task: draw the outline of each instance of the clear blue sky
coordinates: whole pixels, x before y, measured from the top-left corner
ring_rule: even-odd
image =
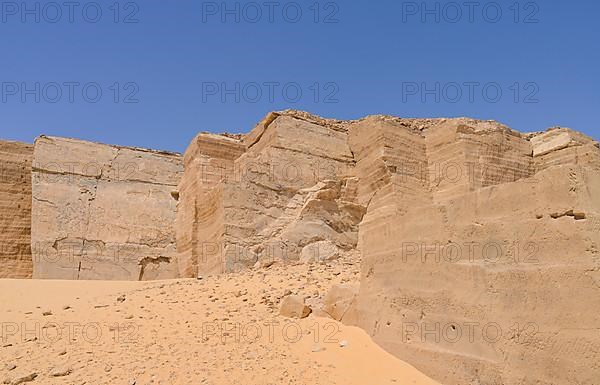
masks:
[[[569,1],[427,2],[412,2],[383,0],[235,2],[209,2],[182,0],[174,2],[147,0],[135,2],[54,2],[1,2],[0,27],[0,138],[31,142],[40,134],[74,137],[109,143],[182,151],[198,131],[246,132],[269,111],[288,108],[308,110],[323,116],[350,119],[372,114],[387,114],[408,117],[466,116],[498,120],[520,131],[537,131],[556,125],[572,127],[600,140],[600,129],[597,116],[600,100],[600,3],[596,0]]]

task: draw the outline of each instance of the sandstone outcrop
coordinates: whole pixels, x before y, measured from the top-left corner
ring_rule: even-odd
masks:
[[[222,214],[224,209],[215,200],[216,193],[211,193],[221,182],[235,177],[234,161],[245,151],[245,147],[238,138],[206,133],[202,133],[195,137],[184,155],[184,173],[179,184],[176,227],[179,273],[180,277],[196,277],[198,273],[198,264],[202,257],[203,250],[209,249],[213,244],[220,244],[222,237],[221,233],[223,224]]]
[[[184,233],[190,232],[190,223],[193,223],[191,242],[181,237],[177,246],[186,264],[181,270],[188,276],[236,271],[254,266],[258,262],[285,260],[297,261],[306,247],[317,242],[328,241],[341,250],[354,249],[357,242],[358,225],[366,208],[356,201],[357,180],[351,176],[353,157],[348,147],[346,122],[319,118],[296,110],[270,114],[236,144],[230,138],[198,137],[186,152],[186,156],[198,153],[202,164],[220,163],[231,172],[220,174],[220,180],[211,177],[197,178],[195,169],[186,167],[180,192],[182,202],[197,201],[194,217],[179,221],[178,228]],[[199,149],[208,139],[231,143],[232,149],[225,154]],[[191,243],[196,251],[190,255],[188,250]],[[196,183],[196,188],[186,188],[191,183]],[[312,247],[312,252],[318,251],[318,247]],[[187,212],[181,216],[193,215]]]
[[[294,110],[269,114],[255,129],[238,140],[226,163],[234,172],[203,182],[193,219],[196,253],[191,259],[191,274],[213,274],[269,265],[269,261],[329,262],[358,247],[363,257],[360,290],[352,286],[332,288],[322,310],[337,320],[361,325],[383,347],[446,384],[592,383],[599,371],[596,366],[599,337],[589,333],[600,320],[585,310],[598,307],[599,186],[600,154],[597,141],[563,127],[538,133],[522,134],[496,122],[467,119],[403,119],[377,115],[354,121],[327,120]],[[220,154],[203,154],[205,162],[219,162]]]
[[[600,373],[598,366],[600,337],[592,331],[600,324],[598,315],[588,310],[600,307],[599,263],[600,155],[597,143],[585,136],[567,129],[555,129],[542,133],[524,135],[495,123],[455,119],[420,123],[374,118],[355,125],[355,135],[379,135],[384,137],[379,149],[369,140],[370,149],[357,138],[353,150],[358,157],[357,168],[363,199],[371,199],[361,227],[359,247],[363,258],[360,290],[357,307],[359,323],[382,346],[445,384],[593,384]],[[414,158],[426,166],[400,167],[397,159]],[[405,145],[400,147],[397,137],[403,137]]]
[[[175,243],[176,192],[183,168],[180,155],[135,148],[111,146],[71,139],[41,136],[35,141],[32,180],[33,200],[32,211],[33,278],[77,279],[142,280],[178,277],[177,253]]]
[[[357,271],[342,277],[333,288],[316,285],[311,295],[283,297],[281,315],[304,318],[311,311],[363,328],[384,348],[444,384],[595,384],[600,376],[600,338],[598,334],[600,298],[600,150],[595,140],[565,127],[524,134],[496,122],[467,119],[405,119],[375,115],[355,121],[325,119],[299,111],[272,112],[246,135],[199,133],[183,156],[141,149],[109,146],[62,138],[40,137],[34,145],[32,183],[18,181],[28,174],[32,147],[0,143],[0,155],[8,159],[8,176],[0,182],[0,202],[3,210],[1,246],[17,244],[18,253],[3,254],[2,274],[28,275],[28,196],[32,196],[31,242],[34,278],[138,280],[201,277],[226,273],[262,275],[262,267],[280,272],[292,265],[314,272],[329,271],[335,276],[338,266],[357,266],[357,249],[362,257],[360,282],[351,282]],[[304,274],[295,282],[303,287],[315,284]],[[262,302],[271,306],[277,302],[263,295]]]
[[[7,141],[0,141],[0,278],[31,278],[33,267],[31,253],[31,167],[33,153],[33,146],[29,144]]]

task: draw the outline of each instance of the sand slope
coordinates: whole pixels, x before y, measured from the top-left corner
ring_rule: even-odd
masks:
[[[312,315],[302,320],[291,320],[278,315],[279,301],[287,290],[308,297],[307,302],[316,307],[331,284],[356,280],[358,264],[346,259],[329,265],[273,266],[266,269],[194,280],[138,282],[0,280],[0,313],[2,317],[2,333],[0,337],[0,380],[6,383],[61,384],[305,384],[437,384],[411,366],[393,357],[374,344],[363,330]]]

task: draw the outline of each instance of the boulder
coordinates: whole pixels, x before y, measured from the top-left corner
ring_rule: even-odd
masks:
[[[283,298],[281,302],[280,312],[279,314],[284,317],[301,319],[307,317],[311,312],[311,308],[305,305],[303,298],[297,295],[288,295]]]
[[[357,322],[356,303],[359,291],[359,284],[339,284],[331,287],[324,299],[323,311],[325,311],[334,320],[342,322],[346,324],[353,325]]]
[[[300,261],[304,263],[315,262],[319,262],[330,261],[340,258],[340,250],[334,243],[328,240],[314,242],[308,245],[303,248],[300,257]]]

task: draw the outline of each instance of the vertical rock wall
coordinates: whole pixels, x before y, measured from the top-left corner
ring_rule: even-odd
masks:
[[[600,337],[595,332],[600,322],[596,309],[600,308],[600,149],[598,143],[582,134],[560,127],[541,133],[522,134],[495,122],[466,119],[403,119],[378,115],[355,121],[324,119],[295,110],[270,114],[245,136],[199,134],[183,156],[141,149],[110,146],[62,138],[40,137],[32,146],[0,141],[2,165],[0,185],[1,277],[28,277],[32,270],[34,278],[139,280],[186,277],[234,271],[279,260],[323,261],[358,248],[362,255],[361,286],[338,295],[351,296],[351,318],[385,348],[445,384],[594,384],[600,372]]]
[[[142,280],[172,278],[178,277],[177,255],[175,241],[176,191],[183,171],[181,155],[141,149],[111,146],[64,138],[40,137],[35,141],[32,180],[33,199],[32,216],[32,246],[34,267],[33,278],[128,280]]]
[[[296,112],[271,113],[244,138],[247,150],[236,162],[236,169],[240,170],[240,176],[234,183],[231,204],[225,203],[226,243],[222,249],[225,271],[232,271],[251,266],[257,262],[266,263],[275,260],[297,260],[300,256],[302,249],[311,243],[327,239],[332,240],[337,246],[344,247],[344,230],[334,228],[325,222],[327,217],[311,219],[303,209],[315,196],[310,194],[312,188],[330,190],[325,186],[318,183],[326,181],[340,181],[352,174],[353,158],[347,143],[347,130],[344,122],[323,119],[307,114]],[[341,206],[333,202],[339,192],[332,191],[329,204],[334,212]]]
[[[33,146],[29,144],[7,141],[0,141],[0,278],[31,278],[33,268],[30,243],[31,243],[31,166],[33,154]]]
[[[223,182],[235,178],[234,162],[245,150],[245,146],[237,139],[215,134],[199,134],[191,143],[184,155],[184,167],[185,171],[179,186],[179,200],[177,209],[177,248],[179,256],[179,273],[181,277],[196,277],[198,273],[198,265],[204,251],[221,244],[223,228],[223,208],[222,187],[216,188]],[[221,269],[213,264],[203,270]]]
[[[259,262],[266,263],[276,259],[299,259],[304,248],[316,242],[328,241],[327,248],[353,249],[356,245],[358,225],[365,208],[356,204],[355,181],[350,177],[354,161],[347,143],[346,122],[322,119],[306,113],[292,111],[270,114],[237,144],[224,154],[211,151],[201,144],[210,140],[207,136],[196,138],[186,153],[186,167],[181,190],[180,205],[195,206],[193,216],[187,208],[180,215],[181,233],[179,248],[185,265],[182,270],[188,274],[210,274],[247,268]],[[223,163],[233,171],[215,183],[216,179],[203,180],[198,177],[197,166],[188,166],[194,159],[199,165],[214,162]],[[231,142],[231,139],[220,138],[220,143]]]
[[[597,365],[600,337],[592,331],[600,322],[597,314],[588,310],[600,307],[599,249],[600,243],[600,164],[597,143],[584,136],[562,128],[539,134],[522,135],[496,123],[455,119],[425,122],[413,143],[403,150],[413,152],[409,157],[426,160],[427,170],[418,183],[412,178],[418,168],[399,169],[388,153],[387,147],[400,149],[393,137],[387,136],[382,144],[366,150],[355,144],[353,151],[359,156],[357,167],[361,191],[374,191],[360,230],[360,247],[363,258],[361,282],[357,305],[358,323],[382,346],[444,384],[593,384],[600,371]],[[407,127],[395,127],[406,136],[415,135],[414,122]],[[374,130],[362,129],[370,135],[383,130],[381,124],[371,124]],[[389,171],[376,174],[374,165],[386,164]]]

